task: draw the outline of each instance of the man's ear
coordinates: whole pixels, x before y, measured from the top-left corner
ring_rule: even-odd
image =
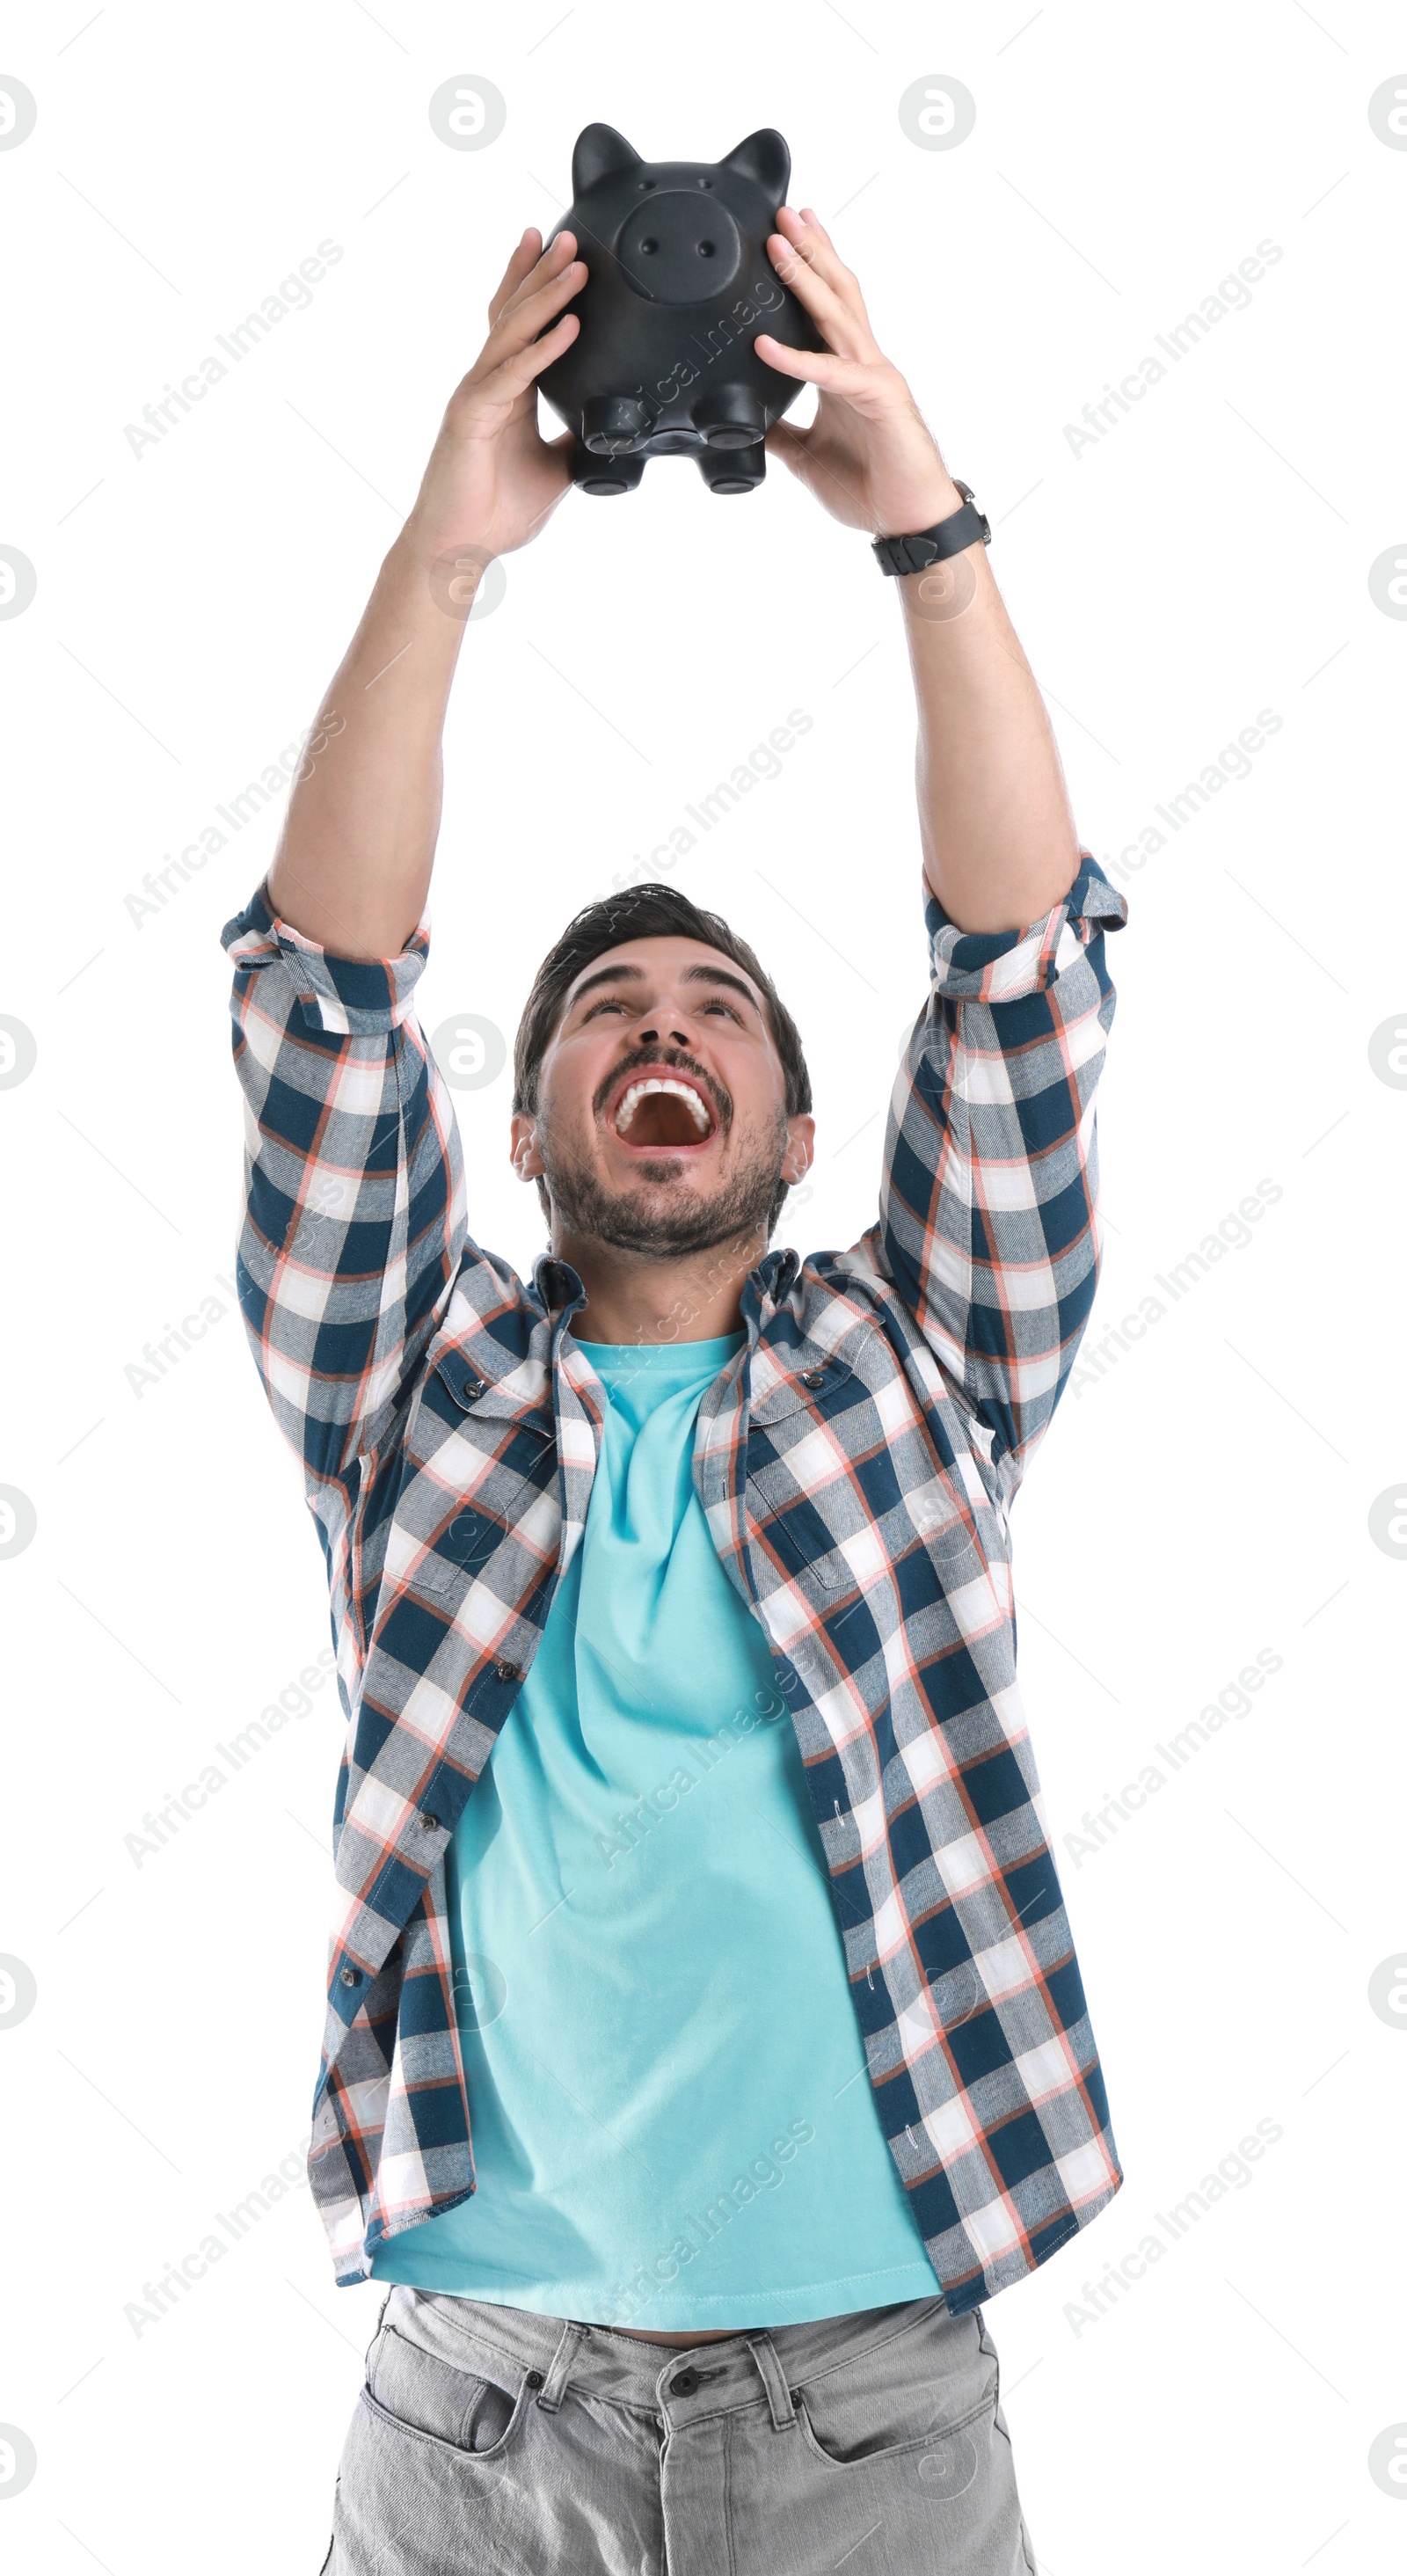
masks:
[[[510,1158],[517,1177],[524,1183],[536,1181],[543,1176],[544,1166],[538,1146],[536,1120],[525,1113],[514,1113],[511,1122]]]
[[[803,1179],[814,1158],[815,1121],[810,1114],[798,1114],[788,1119],[789,1144],[782,1163],[780,1177],[789,1185],[794,1185]]]

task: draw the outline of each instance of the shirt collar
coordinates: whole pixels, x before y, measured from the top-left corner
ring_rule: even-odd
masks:
[[[764,1307],[775,1307],[790,1289],[800,1267],[799,1256],[792,1248],[773,1248],[767,1252],[749,1275],[740,1298],[742,1320],[750,1348],[756,1344],[764,1319]],[[586,1303],[586,1292],[578,1273],[569,1263],[549,1253],[540,1254],[533,1267],[534,1289],[543,1314],[555,1317],[554,1343],[565,1323]]]
[[[791,1286],[800,1267],[799,1256],[790,1248],[775,1248],[766,1253],[747,1278],[740,1299],[741,1318],[748,1337],[749,1352],[755,1348],[769,1310],[774,1310]]]
[[[533,1266],[533,1282],[536,1299],[545,1315],[555,1316],[560,1327],[587,1301],[584,1286],[573,1266],[546,1251],[538,1257]]]

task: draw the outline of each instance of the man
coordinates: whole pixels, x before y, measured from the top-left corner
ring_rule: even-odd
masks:
[[[798,1030],[749,946],[676,890],[646,886],[579,914],[542,965],[517,1037],[511,1157],[542,1200],[551,1242],[527,1283],[468,1236],[453,1108],[413,1011],[440,805],[440,729],[465,624],[444,611],[446,563],[477,568],[538,536],[569,483],[564,440],[540,440],[533,381],[575,334],[576,240],[525,232],[491,305],[486,347],[451,401],[418,498],[322,708],[267,884],[223,934],[235,964],[235,1058],[251,1112],[241,1303],[274,1414],[299,1453],[325,1553],[348,1738],[333,1820],[340,1897],[309,2166],[340,2280],[390,2283],[337,2481],[332,2571],[802,2571],[844,2564],[1001,2576],[1032,2567],[980,2299],[1027,2275],[1103,2208],[1122,2180],[1017,1692],[1008,1510],[1070,1370],[1097,1283],[1095,1088],[1115,1004],[1102,939],[1127,910],[1076,836],[1048,720],[961,497],[819,219],[782,208],[768,250],[828,343],[815,357],[758,337],[767,362],[820,388],[811,428],[773,427],[768,443],[840,523],[885,539],[942,533],[894,561],[915,678],[931,988],[892,1098],[878,1219],[849,1250],[809,1259],[766,1247],[814,1143]]]

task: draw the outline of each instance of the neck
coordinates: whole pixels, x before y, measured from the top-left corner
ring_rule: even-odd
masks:
[[[552,1253],[575,1268],[586,1291],[587,1303],[574,1320],[573,1329],[581,1340],[644,1346],[712,1339],[741,1328],[741,1293],[748,1276],[766,1250],[765,1239],[756,1232],[675,1260],[648,1260],[593,1238],[554,1229]]]

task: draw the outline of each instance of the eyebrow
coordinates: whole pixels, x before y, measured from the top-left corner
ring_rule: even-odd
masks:
[[[679,979],[683,983],[703,983],[730,988],[740,994],[761,1017],[761,1007],[751,987],[735,974],[697,963],[683,970]],[[600,986],[626,981],[641,982],[646,980],[645,971],[636,965],[623,964],[618,966],[603,968],[583,978],[573,993],[568,1008],[573,1010],[584,996]]]

